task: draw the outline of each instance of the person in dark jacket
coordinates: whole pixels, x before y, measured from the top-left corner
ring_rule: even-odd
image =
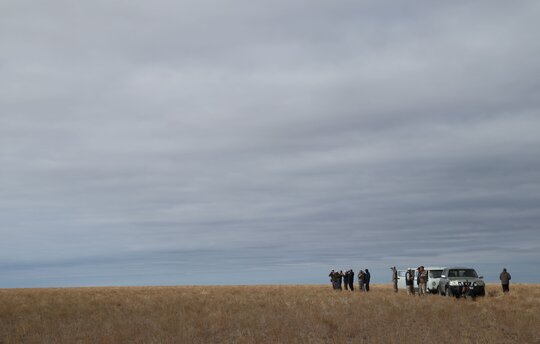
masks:
[[[349,271],[347,270],[343,275],[343,282],[345,290],[348,290],[349,280]]]
[[[344,274],[342,270],[340,270],[339,274],[338,285],[338,289],[341,290],[342,290],[342,285],[344,277]]]
[[[500,278],[503,291],[503,293],[508,293],[509,291],[509,284],[511,279],[511,275],[508,273],[506,268],[505,267],[500,275]]]
[[[409,295],[413,295],[415,294],[414,283],[414,279],[415,275],[414,270],[410,269],[406,272],[405,278],[407,289],[407,294]]]
[[[369,290],[370,277],[370,273],[368,269],[365,269],[364,286],[365,291],[368,292]]]
[[[354,291],[354,277],[355,275],[353,270],[351,268],[348,272],[349,276],[348,279],[349,289],[352,291]]]

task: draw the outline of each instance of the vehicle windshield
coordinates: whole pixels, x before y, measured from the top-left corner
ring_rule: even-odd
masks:
[[[478,276],[475,270],[473,269],[450,269],[448,273],[448,277],[471,277],[475,278],[478,277]]]
[[[440,278],[442,273],[442,270],[430,270],[429,273],[429,278]]]

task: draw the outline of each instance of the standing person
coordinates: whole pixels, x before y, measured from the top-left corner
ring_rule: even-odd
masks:
[[[337,288],[337,278],[336,273],[338,273],[334,270],[332,270],[329,275],[331,283],[332,283],[332,287],[335,291]]]
[[[420,273],[421,267],[419,266],[415,271],[416,277],[417,289],[419,296],[421,295],[420,292],[421,292],[420,289]]]
[[[344,286],[345,290],[348,290],[349,280],[349,271],[347,271],[343,274],[343,278]]]
[[[500,277],[503,293],[509,293],[509,284],[511,279],[511,275],[508,273],[506,268],[504,268],[500,275]]]
[[[420,266],[418,272],[418,277],[419,295],[425,295],[427,292],[428,272],[425,270],[424,266]]]
[[[339,290],[340,288],[339,282],[340,280],[340,273],[338,271],[334,271],[334,288],[335,290]]]
[[[393,288],[394,292],[398,293],[398,275],[397,268],[394,266],[390,268],[392,271],[392,278]]]
[[[358,274],[358,276],[359,290],[362,291],[364,290],[364,282],[365,274],[363,270],[360,270]]]
[[[342,284],[344,276],[344,274],[342,270],[340,270],[338,278],[338,289],[341,290],[342,290]]]
[[[369,269],[366,268],[365,271],[364,284],[364,288],[367,293],[369,291],[370,275]]]
[[[410,295],[414,295],[414,270],[410,269],[407,270],[405,278],[406,278],[407,294]]]
[[[352,291],[354,291],[354,277],[355,275],[353,270],[351,268],[348,273],[349,273],[348,284],[349,282],[349,289]]]

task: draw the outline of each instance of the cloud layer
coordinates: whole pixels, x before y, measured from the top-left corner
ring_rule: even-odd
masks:
[[[15,2],[0,4],[0,192],[0,287],[119,284],[271,283],[325,283],[330,268],[371,268],[375,281],[386,282],[388,265],[475,265],[488,279],[495,280],[504,265],[521,281],[539,282],[540,222],[540,44],[538,40],[540,5],[533,0],[512,4],[503,1],[387,4],[375,1],[295,1],[287,4],[273,1],[200,1],[196,2],[142,1],[120,2],[98,1],[80,4],[55,1],[42,4]]]

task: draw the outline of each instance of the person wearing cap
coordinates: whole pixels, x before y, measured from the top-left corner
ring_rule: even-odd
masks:
[[[504,268],[500,275],[500,277],[503,293],[509,293],[509,284],[511,279],[511,275],[508,273],[506,268]]]

